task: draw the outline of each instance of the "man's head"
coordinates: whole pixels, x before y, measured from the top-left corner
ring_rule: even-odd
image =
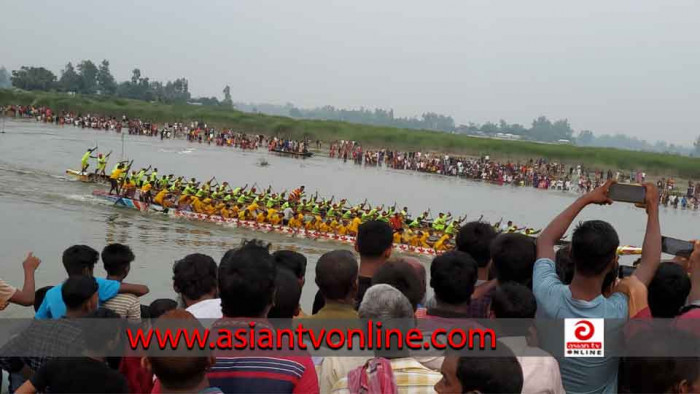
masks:
[[[520,234],[501,234],[495,238],[490,247],[491,259],[496,277],[501,284],[511,281],[519,283],[531,287],[534,264],[536,259],[536,246],[534,241],[530,237]]]
[[[477,263],[469,254],[459,251],[449,251],[435,258],[432,263],[430,269],[431,274],[430,285],[434,290],[437,301],[445,304],[459,306],[468,304],[472,295],[477,278]]]
[[[76,317],[84,316],[96,310],[98,306],[98,285],[96,280],[90,276],[70,276],[63,284],[61,288],[61,294],[67,310],[67,314]]]
[[[393,233],[391,227],[386,223],[379,221],[369,221],[359,226],[358,231],[355,248],[362,258],[377,259],[381,259],[386,260],[390,257],[393,243]]]
[[[562,283],[567,285],[570,284],[573,278],[575,267],[570,255],[571,251],[570,245],[567,245],[557,250],[555,257],[555,261],[556,271],[558,276]]]
[[[390,260],[381,266],[375,273],[372,279],[372,285],[381,284],[388,284],[400,291],[408,298],[414,311],[417,309],[417,305],[421,302],[425,292],[425,288],[421,289],[421,283],[419,278],[416,273],[415,269],[408,263],[398,260]]]
[[[169,355],[155,355],[142,358],[141,363],[145,369],[153,372],[164,389],[183,392],[198,392],[208,387],[208,381],[206,377],[206,371],[217,362],[214,357],[206,354],[194,356],[183,356],[179,354]],[[181,309],[175,309],[164,314],[156,324],[156,328],[169,329],[174,327],[183,328],[191,332],[197,331],[204,332],[203,327],[191,313]]]
[[[226,317],[266,317],[273,303],[275,290],[276,266],[267,246],[256,240],[252,240],[244,243],[240,248],[230,250],[222,257],[218,273],[218,282],[223,314]]]
[[[488,265],[490,258],[490,246],[492,241],[496,238],[497,234],[490,224],[478,221],[466,223],[460,230],[457,235],[456,242],[457,250],[467,253],[477,262],[479,268],[483,268]]]
[[[490,306],[492,317],[499,319],[534,319],[537,308],[536,300],[532,291],[525,286],[514,282],[509,282],[502,284],[496,289],[491,298],[491,306]]]
[[[176,261],[173,267],[173,287],[176,293],[180,295],[186,307],[204,298],[211,298],[215,297],[217,290],[217,267],[215,261],[209,256],[197,253],[185,256],[182,260]]]
[[[176,301],[169,299],[162,298],[154,300],[148,307],[148,314],[150,319],[156,319],[168,312],[172,310],[177,309],[178,305]]]
[[[274,304],[268,314],[268,318],[279,318],[290,319],[296,316],[300,312],[299,302],[301,295],[302,289],[297,278],[293,272],[287,269],[278,266],[275,283],[276,289]]]
[[[92,276],[94,267],[99,259],[99,253],[92,248],[86,245],[73,245],[64,251],[62,258],[63,265],[66,271],[69,276]]]
[[[358,310],[359,318],[378,320],[401,319],[412,319],[414,316],[414,312],[410,302],[399,290],[387,284],[378,284],[372,286],[367,290]]]
[[[677,316],[681,307],[684,305],[691,289],[691,282],[686,272],[680,265],[670,262],[665,262],[660,264],[648,288],[648,303],[652,316],[656,318],[673,318]]]
[[[491,351],[489,357],[474,356],[470,357],[459,357],[455,355],[449,355],[444,359],[441,369],[442,378],[435,386],[435,391],[440,394],[447,393],[520,393],[523,385],[523,375],[521,367],[516,357],[508,347],[501,344]]]
[[[305,276],[307,263],[307,259],[303,254],[289,250],[278,250],[272,254],[273,257],[278,268],[285,268],[291,271],[298,279],[300,286],[303,286],[305,282]]]
[[[129,246],[117,243],[114,243],[106,246],[102,251],[101,256],[105,270],[110,277],[117,278],[120,280],[124,279],[128,274],[130,270],[130,264],[136,258]]]
[[[629,339],[627,346],[628,357],[624,358],[619,373],[619,380],[621,392],[639,393],[695,393],[700,392],[700,360],[697,356],[700,352],[696,335],[682,329],[656,329],[639,330],[636,335]]]
[[[575,273],[587,277],[594,277],[603,275],[609,271],[613,266],[617,258],[616,252],[619,245],[619,239],[617,234],[613,227],[608,223],[600,220],[591,220],[579,224],[574,231],[572,238],[571,249],[571,255],[575,268]]]
[[[354,300],[358,290],[358,265],[354,256],[351,252],[344,250],[335,250],[322,255],[316,265],[316,274],[315,281],[323,297],[328,301],[349,301]]]
[[[116,349],[120,349],[121,342],[124,323],[119,314],[109,309],[104,308],[100,308],[84,316],[85,320],[81,321],[84,340],[88,350],[95,355],[104,354]]]

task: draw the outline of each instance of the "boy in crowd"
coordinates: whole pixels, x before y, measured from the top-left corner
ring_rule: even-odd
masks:
[[[372,284],[372,278],[377,270],[391,257],[393,242],[393,233],[391,227],[386,223],[379,221],[368,221],[359,226],[355,249],[360,255],[360,259],[358,283],[358,289],[355,300],[355,306],[358,307],[362,300],[365,292]],[[313,313],[318,312],[324,305],[323,298],[319,290],[316,295],[313,307]]]
[[[107,273],[107,279],[116,281],[120,283],[124,280],[130,271],[130,267],[135,257],[129,246],[117,243],[106,245],[102,252],[101,256],[104,268]],[[133,294],[125,293],[120,293],[105,302],[103,306],[115,312],[120,316],[132,320],[141,320],[141,305],[138,297]]]
[[[222,317],[220,300],[217,296],[217,267],[216,263],[210,256],[198,253],[185,256],[182,260],[177,261],[173,267],[173,288],[180,298],[181,306],[191,313],[198,319],[217,319]]]
[[[24,272],[24,283],[22,289],[17,289],[0,279],[0,310],[5,309],[9,303],[12,303],[23,306],[28,306],[33,305],[35,293],[35,280],[34,276],[36,270],[42,261],[37,258],[30,252],[22,264]]]
[[[612,181],[608,181],[602,186],[579,198],[548,225],[537,240],[537,256],[533,276],[533,291],[537,300],[539,319],[586,318],[627,319],[629,314],[628,301],[636,292],[635,287],[648,285],[654,275],[659,264],[661,249],[661,236],[658,215],[658,193],[654,185],[646,184],[645,206],[647,213],[647,223],[641,262],[630,279],[618,286],[613,294],[606,298],[602,295],[602,287],[608,273],[617,267],[617,250],[619,239],[613,227],[605,221],[594,220],[581,223],[574,230],[571,246],[571,256],[574,262],[574,276],[570,285],[564,285],[557,275],[554,261],[555,255],[554,247],[583,208],[591,204],[603,205],[613,203],[608,194]],[[617,391],[617,379],[618,359],[613,357],[601,359],[568,357],[560,360],[560,366],[563,383],[567,392],[598,392],[611,393]]]
[[[74,245],[64,251],[62,259],[64,267],[69,277],[78,276],[86,276],[93,277],[93,271],[95,265],[99,259],[99,253],[91,247],[84,245]],[[99,278],[95,278],[98,288],[99,302],[105,302],[120,293],[129,293],[141,297],[149,292],[148,286],[123,283],[113,280]],[[58,319],[62,317],[66,314],[66,305],[61,295],[61,291],[63,284],[59,284],[50,289],[46,294],[44,300],[34,318],[41,319],[45,319],[49,318]]]

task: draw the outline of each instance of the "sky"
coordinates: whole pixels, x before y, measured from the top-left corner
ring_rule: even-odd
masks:
[[[429,111],[453,116],[457,123],[504,120],[529,125],[534,117],[568,118],[575,130],[589,129],[598,134],[621,133],[653,141],[660,139],[689,146],[700,133],[697,114],[700,97],[700,1],[688,0],[600,0],[578,1],[546,0],[345,0],[314,0],[150,1],[37,0],[4,2],[0,26],[0,64],[11,70],[24,65],[44,66],[58,73],[68,61],[108,59],[116,79],[127,80],[135,66],[152,79],[165,80],[187,77],[193,96],[222,96],[223,86],[230,84],[234,101],[284,104],[290,102],[299,107],[331,105],[341,108],[393,108],[397,116],[416,116]]]

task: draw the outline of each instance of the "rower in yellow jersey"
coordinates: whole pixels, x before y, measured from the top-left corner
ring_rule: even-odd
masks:
[[[357,216],[355,216],[352,220],[348,228],[348,232],[352,235],[357,235],[358,230],[359,226],[362,222],[362,220]]]
[[[163,189],[158,192],[153,200],[154,203],[162,206],[164,205],[164,201],[166,194],[167,196],[168,191],[167,189]]]
[[[451,235],[449,234],[444,234],[439,240],[435,242],[433,246],[435,250],[439,251],[443,251],[447,250],[448,245],[447,243],[451,237]]]
[[[348,234],[348,224],[347,220],[343,220],[342,223],[339,224],[336,230],[336,233],[339,235],[344,236]]]

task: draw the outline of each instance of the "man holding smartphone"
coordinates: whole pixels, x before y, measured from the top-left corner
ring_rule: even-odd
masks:
[[[647,286],[654,275],[660,261],[661,251],[661,235],[658,214],[658,191],[653,184],[645,184],[644,206],[648,217],[641,261],[634,274],[608,298],[602,296],[602,285],[606,274],[617,266],[617,250],[619,239],[615,230],[609,223],[598,220],[586,221],[577,226],[572,236],[571,255],[575,270],[571,285],[564,285],[556,273],[554,246],[581,211],[590,204],[607,205],[613,202],[609,195],[609,189],[615,182],[609,179],[605,184],[579,198],[551,222],[540,235],[537,242],[537,259],[533,274],[533,289],[538,305],[537,317],[548,319],[585,318],[627,319],[634,296],[630,298],[631,293],[637,294],[636,288]],[[570,358],[560,359],[561,375],[566,391],[583,393],[592,392],[612,393],[617,391],[618,359],[613,357],[597,358]]]

